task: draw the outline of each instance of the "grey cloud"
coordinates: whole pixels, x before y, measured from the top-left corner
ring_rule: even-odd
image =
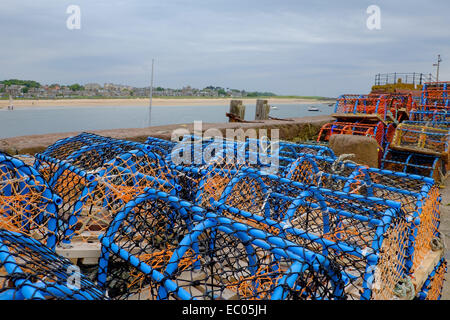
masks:
[[[441,78],[450,78],[450,65],[445,61],[450,55],[450,21],[448,17],[450,2],[437,0],[430,3],[422,1],[313,1],[221,1],[103,1],[22,1],[2,0],[0,4],[0,27],[3,33],[0,55],[0,78],[21,78],[34,79],[44,83],[60,82],[64,83],[115,82],[141,86],[148,85],[151,57],[156,59],[156,84],[169,87],[191,86],[202,87],[211,84],[251,90],[268,90],[283,94],[325,95],[332,96],[348,92],[363,93],[368,91],[377,72],[433,72],[432,63],[439,52],[444,58]],[[82,11],[82,30],[69,31],[65,28],[66,9],[69,4],[79,4]],[[366,9],[371,4],[380,5],[382,17],[382,30],[371,31],[365,27]]]

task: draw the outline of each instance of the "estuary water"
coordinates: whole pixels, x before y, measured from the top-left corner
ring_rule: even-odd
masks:
[[[62,107],[38,107],[22,108],[11,111],[6,109],[0,110],[0,138],[28,135],[80,131],[148,127],[149,106],[106,106],[84,107]],[[230,110],[228,105],[221,106],[152,106],[151,122],[152,126],[182,123],[191,123],[197,120],[205,122],[221,123],[229,121],[225,114]],[[285,118],[324,115],[332,114],[335,109],[327,104],[312,104],[308,105],[292,104],[270,104],[276,108],[270,110],[270,115],[279,118]],[[254,120],[256,106],[248,104],[246,108],[245,120]],[[320,111],[308,111],[309,106],[317,107]]]

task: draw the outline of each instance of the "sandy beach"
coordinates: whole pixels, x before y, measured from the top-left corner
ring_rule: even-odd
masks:
[[[15,108],[28,107],[56,107],[60,106],[75,107],[110,106],[149,106],[149,98],[144,99],[66,99],[44,100],[14,100],[13,104]],[[184,99],[186,98],[175,99],[154,98],[152,102],[152,106],[202,106],[225,105],[229,105],[231,98],[204,99],[200,98]],[[284,98],[269,98],[268,100],[270,104],[314,104],[331,101],[324,101],[312,99]],[[243,104],[255,104],[257,99],[247,99],[243,98],[238,100],[243,100]],[[9,100],[0,100],[0,108],[7,108],[9,104]]]

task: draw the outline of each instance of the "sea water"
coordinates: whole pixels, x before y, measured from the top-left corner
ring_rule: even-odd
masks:
[[[84,107],[62,107],[40,107],[18,108],[12,111],[6,109],[0,110],[0,138],[28,135],[80,131],[147,127],[149,119],[149,106],[106,106]],[[153,106],[151,112],[151,126],[190,123],[199,120],[212,123],[221,123],[229,121],[225,114],[230,110],[228,105],[221,106]],[[285,118],[311,116],[326,115],[333,113],[334,109],[327,104],[313,104],[309,105],[291,104],[272,104],[275,108],[270,109],[270,115],[277,118]],[[255,114],[255,105],[246,105],[245,120],[254,120]],[[308,111],[309,106],[317,107],[319,111]]]

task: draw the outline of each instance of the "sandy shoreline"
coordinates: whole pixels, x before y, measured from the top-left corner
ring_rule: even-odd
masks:
[[[149,99],[57,99],[55,100],[13,100],[14,108],[20,108],[24,107],[28,108],[33,107],[55,107],[59,106],[70,107],[82,107],[105,106],[149,106]],[[232,99],[170,99],[154,98],[152,104],[154,106],[205,106],[228,105]],[[285,98],[268,98],[269,104],[310,104],[325,103],[330,101],[324,101],[311,99]],[[9,103],[9,100],[0,100],[0,108],[4,109],[8,107]],[[244,104],[255,104],[257,99],[238,99],[243,101]]]

